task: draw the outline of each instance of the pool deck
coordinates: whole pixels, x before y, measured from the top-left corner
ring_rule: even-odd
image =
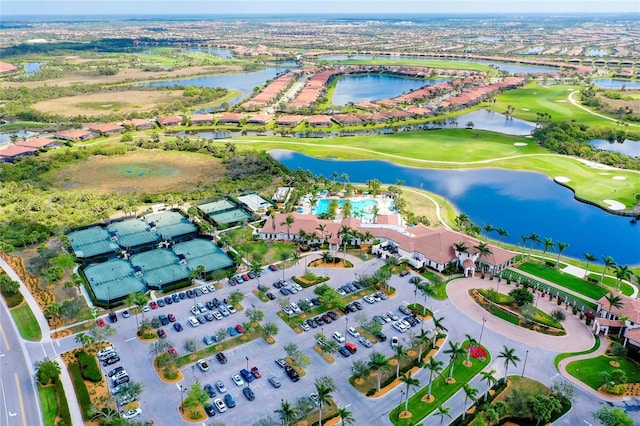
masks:
[[[372,200],[377,202],[378,210],[378,215],[387,215],[397,213],[392,209],[393,198],[382,195],[375,197],[371,195],[364,195],[362,196],[351,197],[347,198],[352,202],[355,202],[367,200]],[[298,210],[302,214],[316,215],[315,211],[312,210],[311,199],[309,195],[302,197]],[[372,209],[367,207],[363,210],[367,216],[362,217],[362,223],[374,223],[372,216]],[[316,199],[316,201],[323,200],[329,200],[333,199],[338,200],[345,200],[346,198],[337,196],[324,196]],[[336,220],[341,220],[343,217],[342,212],[342,208],[338,207],[336,214]]]

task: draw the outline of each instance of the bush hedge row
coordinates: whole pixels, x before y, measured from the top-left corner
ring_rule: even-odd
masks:
[[[59,409],[58,414],[60,419],[56,424],[56,426],[72,426],[69,408],[66,396],[63,385],[61,379],[55,382],[55,387],[58,400],[58,405]]]
[[[102,379],[102,374],[98,365],[97,360],[95,356],[90,355],[83,351],[80,351],[75,354],[78,360],[78,364],[83,378],[92,382],[100,382]]]
[[[83,418],[86,422],[91,419],[93,408],[90,396],[80,370],[78,363],[71,363],[68,367],[69,371],[76,393],[77,398],[80,405]]]

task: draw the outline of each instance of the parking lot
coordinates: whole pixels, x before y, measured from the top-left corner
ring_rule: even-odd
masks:
[[[347,315],[337,312],[338,319],[300,334],[295,333],[277,314],[280,308],[277,300],[266,302],[259,300],[251,291],[259,286],[256,278],[191,298],[187,297],[171,304],[144,312],[144,317],[172,314],[184,329],[178,333],[170,323],[162,327],[166,332],[168,340],[173,343],[180,355],[185,353],[184,342],[191,337],[197,338],[200,348],[204,346],[203,337],[248,321],[242,311],[192,327],[187,322],[193,315],[191,308],[204,305],[215,298],[223,302],[232,291],[238,290],[246,294],[242,304],[244,308],[256,307],[266,313],[263,322],[275,322],[279,328],[275,345],[270,345],[260,338],[224,351],[228,361],[223,366],[212,355],[205,359],[210,367],[206,372],[197,367],[195,362],[182,368],[184,379],[178,385],[162,382],[151,366],[152,355],[149,343],[141,342],[135,335],[136,322],[133,317],[123,318],[119,312],[119,321],[114,324],[119,331],[111,340],[121,359],[119,363],[106,367],[106,371],[122,365],[133,380],[143,382],[144,390],[140,398],[142,413],[138,418],[152,420],[159,424],[173,424],[181,422],[178,411],[181,398],[179,385],[186,389],[197,379],[204,386],[222,380],[226,386],[227,392],[233,396],[237,406],[215,415],[215,419],[226,423],[247,424],[277,409],[283,399],[294,403],[299,397],[307,396],[314,391],[314,378],[326,375],[333,376],[338,388],[334,396],[338,404],[355,404],[354,395],[363,403],[367,401],[347,384],[353,359],[367,359],[373,349],[391,356],[392,352],[390,341],[381,342],[367,348],[348,333],[347,328],[358,326],[353,313]],[[370,303],[360,299],[362,309],[355,312],[364,312],[369,318],[389,311],[403,318],[398,306],[412,300],[414,287],[408,284],[408,277],[392,277],[391,284],[399,290],[395,297]],[[346,341],[354,343],[358,351],[346,358],[335,353],[335,363],[329,364],[311,348],[316,343],[313,335],[321,331],[329,339],[336,331],[346,336]],[[292,341],[312,359],[305,376],[297,382],[292,382],[275,360],[285,356],[284,346]],[[371,274],[383,264],[380,260],[374,259],[368,262],[355,261],[355,268],[329,270],[329,286],[336,288],[354,280],[355,274]],[[257,365],[262,376],[249,384],[256,398],[250,402],[242,393],[242,388],[233,383],[231,376]],[[282,279],[282,271],[270,271],[267,267],[259,282],[273,292],[279,291],[272,284]],[[409,346],[409,333],[402,333],[393,328],[393,321],[384,322],[383,333],[389,337],[398,336],[402,344]],[[292,302],[316,297],[312,287],[287,296]],[[267,379],[273,374],[282,382],[280,388],[274,388]],[[285,276],[290,277],[295,271],[286,271]],[[218,392],[210,401],[222,396]],[[315,273],[325,273],[321,267]]]

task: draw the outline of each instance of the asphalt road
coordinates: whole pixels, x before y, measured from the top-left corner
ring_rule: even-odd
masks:
[[[193,364],[183,368],[184,379],[180,384],[185,388],[197,380],[204,384],[222,380],[237,403],[236,407],[216,416],[213,420],[231,424],[249,425],[259,418],[274,412],[284,399],[294,404],[298,398],[314,391],[314,378],[326,375],[332,376],[338,387],[332,398],[341,406],[349,405],[357,424],[389,425],[388,412],[401,402],[401,386],[376,400],[362,396],[347,382],[354,359],[367,359],[373,349],[391,356],[392,352],[389,342],[379,343],[368,349],[357,343],[358,352],[346,359],[337,354],[335,363],[327,364],[312,348],[318,328],[298,335],[277,316],[279,308],[277,301],[263,302],[250,292],[258,283],[256,279],[235,287],[226,287],[211,294],[201,296],[198,301],[205,301],[217,297],[223,300],[233,290],[242,290],[246,297],[242,303],[245,309],[253,305],[265,313],[264,322],[275,322],[280,330],[274,345],[268,345],[261,338],[224,352],[230,361],[223,366],[213,358],[208,359],[211,369],[206,373],[201,371]],[[135,338],[136,320],[132,317],[125,320],[120,316],[116,325],[118,332],[111,340],[121,358],[121,362],[106,369],[122,365],[127,369],[132,380],[144,382],[144,390],[140,400],[143,412],[139,419],[152,420],[159,425],[187,424],[179,418],[178,407],[182,398],[178,384],[163,383],[150,365],[153,355],[150,351],[150,344]],[[517,354],[523,361],[527,352],[526,375],[548,385],[562,378],[555,370],[553,360],[558,352],[572,349],[559,347],[557,352],[539,349],[517,340],[512,340],[485,326],[482,342],[495,356],[489,368],[496,369],[498,378],[504,374],[503,361],[495,357],[504,345],[515,348]],[[184,353],[184,340],[196,335],[201,345],[203,336],[247,320],[243,312],[193,328],[186,323],[194,300],[186,299],[178,303],[145,314],[173,313],[184,326],[184,332],[178,333],[170,326],[165,327],[168,337],[180,353]],[[465,340],[465,334],[479,335],[482,325],[469,317],[449,301],[430,300],[427,304],[437,315],[445,318],[444,323],[448,329],[448,339],[459,342]],[[280,367],[275,364],[275,359],[285,356],[284,346],[291,342],[296,343],[312,359],[306,375],[297,383],[291,382]],[[399,291],[396,296],[372,305],[363,302],[364,310],[369,316],[388,311],[397,312],[398,305],[414,301],[413,286],[408,283],[408,277],[393,276],[390,283]],[[577,389],[574,408],[556,424],[585,425],[596,424],[590,414],[602,405],[597,399]],[[335,287],[354,280],[356,275],[372,273],[382,265],[380,260],[374,259],[365,263],[356,261],[353,269],[327,269],[331,279],[328,284]],[[247,401],[231,380],[231,375],[246,367],[259,366],[263,377],[250,384],[257,397],[254,401]],[[46,355],[50,357],[77,346],[74,337],[70,336],[48,344],[28,344],[31,359],[38,359]],[[455,418],[463,411],[464,394],[460,392],[446,402]],[[321,329],[329,337],[335,330],[345,334],[347,322],[343,317]],[[397,334],[405,346],[409,345],[409,332],[402,334],[395,331],[389,323],[384,325],[383,332],[389,337]],[[622,407],[640,423],[637,401],[630,398]],[[267,286],[282,278],[282,271],[268,273],[259,280]],[[275,390],[265,379],[272,374],[281,378],[282,386]],[[288,297],[293,301],[312,296],[313,288]],[[285,272],[285,278],[303,273],[303,267],[299,265]],[[425,386],[428,382],[428,372],[422,371],[414,376]],[[517,367],[509,370],[509,374],[520,374],[525,366],[522,360]],[[487,387],[476,378],[470,384],[483,391]],[[425,424],[440,422],[440,418],[428,417]],[[440,353],[435,357],[447,363],[447,355]],[[351,313],[348,325],[356,325],[355,316]],[[315,269],[316,274],[324,274],[324,267]],[[432,323],[426,322],[424,328],[432,328]]]
[[[30,359],[23,343],[15,327],[4,300],[2,299],[0,311],[0,424],[11,426],[30,426],[42,424],[41,411],[35,407],[39,407],[38,397]]]

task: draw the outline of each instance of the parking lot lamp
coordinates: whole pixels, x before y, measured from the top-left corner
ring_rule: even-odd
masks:
[[[348,329],[348,317],[345,316],[346,323],[345,326],[345,340],[347,335]]]
[[[179,385],[180,392],[181,396],[181,409],[183,415],[184,413],[184,392],[185,390],[182,385]]]
[[[523,367],[522,373],[521,377],[523,378],[525,373],[526,363],[527,363],[528,353],[529,352],[527,349],[525,356]]]
[[[485,325],[486,321],[487,321],[485,317],[483,317],[482,320],[482,325],[480,335],[478,342],[478,347],[479,345],[480,347],[482,338]]]
[[[248,356],[245,356],[246,362],[246,370],[249,371],[249,360]],[[250,381],[247,381],[247,384],[250,388]]]

